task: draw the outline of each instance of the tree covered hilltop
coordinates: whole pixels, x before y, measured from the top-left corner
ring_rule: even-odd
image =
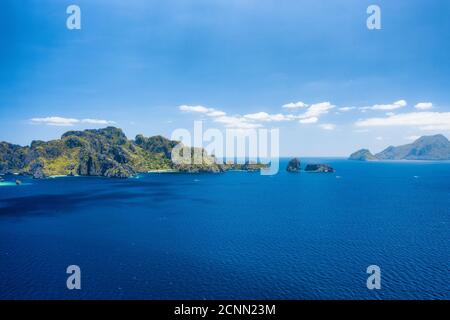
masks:
[[[68,131],[59,139],[46,142],[42,141],[33,141],[30,146],[23,147],[5,142],[0,142],[0,174],[10,174],[15,173],[27,175],[31,175],[35,178],[43,178],[60,175],[71,176],[77,175],[84,176],[97,176],[121,178],[127,178],[137,174],[152,171],[194,172],[221,172],[234,169],[245,170],[258,170],[266,166],[259,164],[217,164],[213,155],[209,157],[204,149],[196,148],[186,148],[191,151],[191,157],[200,154],[202,158],[199,164],[176,164],[171,159],[171,152],[179,142],[167,139],[161,136],[145,137],[141,135],[136,136],[135,140],[129,140],[120,128],[108,127],[99,130]]]

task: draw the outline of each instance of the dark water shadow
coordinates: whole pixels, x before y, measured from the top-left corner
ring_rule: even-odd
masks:
[[[87,207],[94,207],[99,205],[104,206],[113,206],[111,207],[124,206],[137,200],[147,206],[150,204],[158,205],[166,201],[172,201],[175,199],[180,199],[180,195],[173,194],[172,192],[164,190],[154,190],[154,192],[84,192],[61,194],[44,194],[9,198],[0,200],[0,216],[7,216],[44,215],[50,215],[71,212],[80,208]]]
[[[152,184],[139,185],[139,189],[134,189],[131,191],[118,191],[110,192],[88,191],[72,193],[56,194],[43,194],[27,196],[14,197],[0,200],[0,216],[11,216],[15,217],[37,215],[43,215],[48,216],[64,214],[88,207],[109,207],[114,208],[130,206],[141,206],[145,208],[166,208],[168,203],[175,203],[186,200],[198,203],[207,204],[211,204],[211,200],[194,197],[190,197],[184,193],[179,191],[175,191],[169,188],[163,188],[155,189],[156,186],[150,187]],[[133,185],[137,187],[138,183]]]

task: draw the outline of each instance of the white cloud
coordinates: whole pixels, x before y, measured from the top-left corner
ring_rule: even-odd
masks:
[[[207,113],[208,116],[213,117],[218,117],[225,116],[226,114],[225,112],[221,111],[213,110],[215,111],[211,111]]]
[[[434,105],[430,102],[419,102],[421,103],[417,103],[415,106],[416,109],[423,110],[431,109],[433,106]]]
[[[414,141],[420,138],[420,136],[416,135],[411,136],[405,137],[406,140]]]
[[[273,121],[276,122],[285,121],[289,121],[293,120],[297,117],[293,115],[275,114],[269,114],[265,112],[260,112],[256,113],[244,115],[244,118],[251,120],[269,122]]]
[[[328,124],[323,124],[319,125],[320,128],[326,130],[333,130],[337,127],[336,126],[335,124],[327,123]]]
[[[370,118],[357,121],[355,125],[359,127],[373,127],[380,126],[378,127],[395,126],[413,126],[417,127],[422,130],[450,130],[450,112],[413,112],[409,113],[397,114],[382,118]]]
[[[31,123],[36,124],[42,124],[52,126],[73,126],[79,124],[101,125],[105,125],[116,124],[114,123],[116,122],[112,121],[97,119],[83,119],[67,118],[55,116],[39,118],[34,118],[30,119]]]
[[[115,122],[113,121],[104,120],[96,119],[84,119],[79,122],[87,124],[102,125],[106,125],[115,124]]]
[[[199,105],[194,106],[184,105],[179,106],[179,110],[183,112],[187,112],[203,114],[211,118],[215,122],[223,124],[226,128],[243,129],[251,129],[261,127],[262,125],[254,122],[254,120],[259,120],[257,114],[254,114],[253,117],[246,118],[241,116],[228,116],[226,112],[212,108],[207,107]],[[259,117],[263,117],[260,114]]]
[[[302,124],[308,124],[317,123],[319,119],[316,117],[311,117],[309,118],[301,119],[298,121]]]
[[[259,112],[257,113],[256,113],[244,115],[244,118],[257,121],[271,121],[272,117],[271,115],[265,112]]]
[[[301,102],[297,102],[295,108],[307,108],[305,112],[299,115],[278,113],[276,114],[270,114],[266,112],[258,112],[244,115],[244,116],[239,115],[229,116],[226,112],[212,108],[207,107],[200,105],[193,106],[187,105],[182,105],[178,107],[181,112],[188,112],[201,114],[211,118],[215,122],[220,123],[229,128],[236,128],[245,129],[258,128],[264,126],[260,123],[267,122],[282,122],[299,120],[300,124],[306,124],[315,123],[319,121],[320,116],[328,113],[330,109],[334,108],[335,106],[328,102],[317,103],[307,107],[307,105]],[[294,109],[294,103],[288,107],[284,106],[282,107]]]
[[[383,139],[383,137],[379,136],[378,135],[375,139],[379,141],[382,141]]]
[[[252,129],[261,127],[262,125],[260,124],[247,121],[245,118],[236,116],[221,116],[223,117],[218,117],[214,119],[214,121],[223,124],[228,128],[243,129]]]
[[[266,112],[261,112],[250,114],[244,115],[245,119],[253,121],[270,122],[275,122],[288,121],[299,120],[300,123],[305,124],[314,123],[318,122],[320,116],[328,113],[330,109],[334,108],[335,106],[328,102],[323,102],[309,106],[304,113],[299,115],[285,114],[277,113],[279,114],[270,114]]]
[[[297,102],[292,102],[284,105],[281,107],[288,109],[294,109],[305,108],[309,106],[303,102],[299,101]]]
[[[336,107],[329,102],[321,102],[323,103],[319,103],[311,105],[304,114],[300,115],[301,118],[305,118],[318,117],[320,116],[328,113],[330,109]]]
[[[421,130],[428,131],[445,131],[450,130],[450,123],[446,124],[434,125],[428,125],[420,127]]]
[[[338,110],[342,112],[346,112],[356,109],[356,107],[342,107],[338,109]]]
[[[185,105],[181,105],[180,107],[179,105],[179,109],[184,112],[188,112],[203,113],[213,112],[215,111],[214,109],[205,107],[200,105],[194,106]]]
[[[360,109],[364,111],[369,110],[393,110],[405,107],[407,106],[407,102],[404,100],[400,100],[389,104],[376,104],[372,106],[366,107],[361,107]]]
[[[51,117],[39,118],[33,118],[32,117],[31,122],[35,124],[42,124],[54,126],[72,126],[80,122],[78,119],[70,118],[65,118],[54,116]]]

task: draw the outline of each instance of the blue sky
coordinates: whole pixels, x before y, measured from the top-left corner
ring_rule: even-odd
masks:
[[[450,2],[443,0],[373,1],[357,0],[313,1],[285,0],[177,0],[155,1],[133,0],[64,1],[56,0],[26,1],[2,0],[0,15],[0,119],[0,140],[27,145],[34,139],[55,139],[67,130],[103,127],[109,122],[123,129],[130,138],[141,132],[148,136],[158,134],[169,136],[177,128],[193,129],[193,120],[204,119],[206,127],[220,128],[247,125],[280,129],[281,155],[314,156],[344,156],[361,147],[367,147],[376,152],[387,146],[407,143],[417,136],[440,133],[450,136]],[[82,30],[66,29],[66,7],[71,4],[79,4],[82,14]],[[368,30],[366,9],[372,3],[381,7],[382,30]]]

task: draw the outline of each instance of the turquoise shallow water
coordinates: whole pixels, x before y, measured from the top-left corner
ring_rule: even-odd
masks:
[[[282,170],[276,176],[262,176],[257,173],[233,172],[222,174],[150,174],[127,180],[77,177],[34,181],[25,179],[22,186],[9,185],[0,187],[0,298],[33,298],[196,299],[450,299],[450,162],[355,162],[338,159],[305,159],[303,163],[322,162],[330,164],[338,171],[333,174],[289,174]],[[82,291],[66,290],[66,267],[72,264],[80,265],[82,272]],[[382,289],[374,291],[366,289],[366,267],[373,264],[380,265],[382,272]]]
[[[17,184],[14,182],[6,181],[4,182],[0,182],[0,187],[7,187],[14,186]]]

